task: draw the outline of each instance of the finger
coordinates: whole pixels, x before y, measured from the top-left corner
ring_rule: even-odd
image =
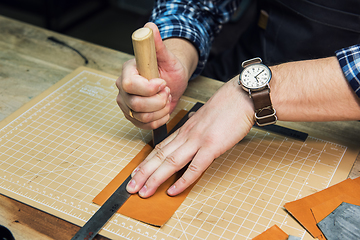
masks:
[[[171,58],[169,54],[169,52],[161,37],[160,33],[156,24],[150,22],[145,24],[145,27],[151,28],[153,30],[154,40],[155,45],[156,53],[159,69],[160,75],[161,73],[161,66],[163,62],[168,62]]]
[[[177,131],[165,139],[155,147],[155,149],[145,158],[143,162],[139,164],[137,168],[132,172],[132,179],[127,186],[127,191],[131,193],[135,193],[139,191],[143,186],[148,178],[164,160],[165,158],[165,154],[164,150],[167,145],[176,137],[178,131]]]
[[[192,161],[187,168],[183,175],[168,189],[167,194],[171,196],[174,196],[179,194],[182,192],[197,180],[202,174],[210,165],[214,159],[213,155],[207,150],[202,150],[200,149]]]
[[[165,88],[155,95],[149,97],[145,97],[137,95],[130,95],[132,94],[124,95],[126,94],[121,95],[122,99],[126,105],[134,111],[137,112],[151,112],[158,111],[165,107],[167,103],[169,100],[170,93],[170,89],[166,86]]]
[[[137,112],[133,111],[133,118],[134,118],[140,122],[145,123],[150,123],[158,120],[162,118],[167,115],[169,115],[171,106],[171,94],[168,99],[168,101],[164,108],[160,109],[159,111],[149,112]]]
[[[189,111],[188,118],[191,118],[196,112],[195,111],[191,111],[190,113]]]
[[[166,81],[160,78],[156,78],[152,79],[149,80],[139,75],[133,75],[128,78],[124,78],[122,81],[122,89],[129,94],[131,94],[143,96],[152,96],[164,89],[166,86]]]
[[[135,193],[140,191],[144,187],[145,183],[148,179],[164,161],[166,159],[167,155],[176,150],[179,143],[173,142],[179,131],[175,131],[175,132],[160,143],[154,149],[137,168],[133,171],[132,175],[132,179],[129,183],[127,187],[127,191],[131,193]]]
[[[140,113],[138,113],[134,111],[132,111],[132,117],[130,114],[130,108],[121,100],[117,100],[118,104],[126,119],[133,123],[135,126],[143,129],[150,130],[156,129],[165,124],[169,120],[170,116],[169,112],[170,106],[170,101],[165,108],[159,112],[154,113],[153,117],[155,118],[150,122],[144,123],[136,119],[138,114],[140,117]],[[149,116],[153,116],[151,114],[150,112]]]
[[[133,118],[125,116],[128,120],[132,122],[135,126],[140,128],[142,129],[149,130],[153,130],[158,128],[163,125],[167,123],[170,117],[170,115],[169,114],[157,120],[149,123],[143,123]]]
[[[154,37],[155,48],[156,50],[157,56],[158,58],[158,54],[162,54],[160,53],[164,50],[165,46],[162,39],[158,28],[157,25],[151,22],[147,22],[144,27],[148,27],[148,28],[152,29]]]
[[[195,155],[198,148],[193,144],[187,144],[189,143],[183,145],[175,151],[169,155],[167,155],[161,165],[157,167],[156,171],[149,177],[143,186],[139,191],[140,197],[145,198],[152,196],[156,191],[158,187],[175,173],[184,167],[193,157]],[[150,165],[153,163],[150,161],[145,165]],[[186,149],[186,151],[183,150]]]
[[[151,159],[160,151],[164,151],[161,149],[163,149],[178,135],[179,129],[172,134],[163,140],[163,141],[156,145],[152,152],[142,161],[134,171],[132,174],[132,176],[144,165]]]
[[[152,96],[164,89],[166,85],[166,81],[162,79],[158,78],[151,79],[149,80],[141,76],[136,68],[135,58],[124,63],[122,72],[121,76],[117,79],[116,84],[117,88],[129,94],[144,96]]]

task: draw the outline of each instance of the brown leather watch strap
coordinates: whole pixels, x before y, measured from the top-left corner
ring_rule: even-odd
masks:
[[[260,91],[251,91],[251,98],[253,99],[255,110],[255,120],[258,126],[263,126],[275,123],[277,120],[276,112],[272,105],[270,97],[270,88],[266,87],[266,88]]]

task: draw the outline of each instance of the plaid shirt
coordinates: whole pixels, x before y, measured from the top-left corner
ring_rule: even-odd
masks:
[[[199,62],[193,76],[200,74],[206,63],[214,37],[218,34],[221,28],[221,25],[229,21],[231,16],[237,8],[240,1],[228,0],[202,0],[198,1],[194,0],[157,0],[149,21],[156,23],[159,29],[162,37],[164,39],[172,37],[181,37],[187,39],[196,46],[199,54]]]
[[[358,44],[353,46],[341,49],[341,50],[336,51],[336,55],[346,78],[358,97],[360,97],[360,44]]]
[[[199,75],[204,67],[208,58],[214,37],[218,34],[221,29],[221,25],[229,21],[231,17],[240,4],[241,0],[178,0],[157,0],[151,15],[150,20],[158,26],[163,39],[174,37],[181,37],[187,39],[196,46],[199,54],[199,63],[192,77]],[[360,98],[360,44],[336,51],[336,55],[344,73],[351,86]]]

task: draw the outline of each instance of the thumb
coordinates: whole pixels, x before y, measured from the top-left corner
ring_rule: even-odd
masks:
[[[166,59],[165,60],[169,57],[167,49],[162,39],[158,28],[157,25],[151,22],[149,22],[144,25],[144,27],[146,27],[152,29],[154,37],[154,41],[155,45],[156,53],[158,61],[158,63],[162,61],[162,59]]]

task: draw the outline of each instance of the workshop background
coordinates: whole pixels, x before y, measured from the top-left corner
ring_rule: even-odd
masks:
[[[131,54],[133,53],[131,39],[131,33],[138,28],[143,26],[147,21],[154,3],[154,0],[57,0],[0,0],[0,15],[5,16],[64,34],[70,36],[100,45]]]
[[[126,53],[133,54],[131,35],[135,30],[143,26],[148,20],[155,1],[153,0],[55,0],[0,0],[0,15],[8,17],[61,33],[79,39],[116,50]],[[215,57],[234,45],[247,26],[244,22],[248,22],[246,18],[251,17],[251,13],[244,16],[244,11],[249,11],[248,5],[252,1],[248,0],[243,2],[239,9],[234,15],[229,23],[223,26],[221,33],[215,40],[211,50],[210,57]]]

